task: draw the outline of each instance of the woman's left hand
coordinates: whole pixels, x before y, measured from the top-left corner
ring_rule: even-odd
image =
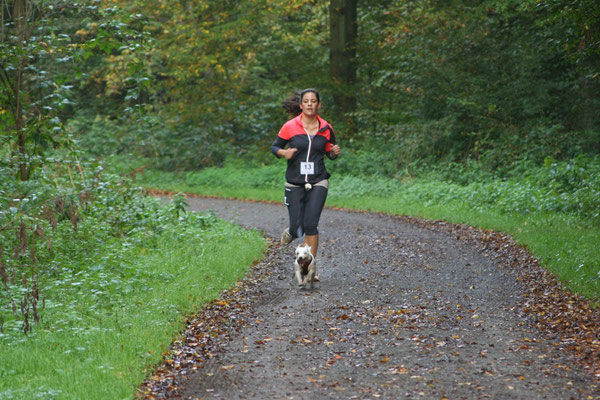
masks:
[[[341,151],[340,147],[337,145],[333,145],[330,152],[334,157],[336,157],[340,155]]]

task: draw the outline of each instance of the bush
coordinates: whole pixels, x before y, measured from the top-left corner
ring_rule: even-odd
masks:
[[[122,252],[127,246],[146,241],[151,242],[153,237],[159,234],[171,224],[179,222],[183,208],[181,199],[166,207],[162,206],[158,200],[144,196],[140,189],[130,187],[127,179],[105,173],[101,165],[89,165],[77,163],[66,156],[52,163],[49,159],[38,171],[35,180],[21,181],[15,179],[8,168],[3,170],[3,187],[0,194],[0,277],[2,281],[0,301],[0,334],[11,335],[18,331],[27,333],[33,330],[34,325],[44,321],[44,309],[53,307],[47,292],[58,285],[71,285],[64,281],[65,275],[80,274],[87,277],[91,261],[102,260],[102,268],[110,268],[129,278],[136,272],[123,268]],[[99,277],[93,272],[94,279]],[[114,290],[123,289],[115,286]]]

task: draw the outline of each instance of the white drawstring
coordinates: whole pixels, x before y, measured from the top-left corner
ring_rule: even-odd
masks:
[[[303,127],[307,135],[309,141],[309,145],[307,155],[306,161],[308,164],[312,143],[311,137],[310,135],[306,128]],[[313,186],[309,183],[308,182],[308,174],[305,174],[305,183],[306,181],[305,188],[306,190],[310,190],[312,187]]]

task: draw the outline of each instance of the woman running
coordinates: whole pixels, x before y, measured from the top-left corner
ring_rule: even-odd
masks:
[[[284,230],[281,237],[281,244],[288,244],[294,239],[304,236],[304,240],[311,248],[312,255],[316,258],[319,241],[318,225],[320,217],[327,195],[329,174],[326,169],[324,161],[324,155],[331,159],[337,158],[341,152],[340,148],[336,143],[334,132],[330,124],[318,115],[321,106],[320,95],[316,89],[306,89],[292,97],[285,100],[282,106],[294,117],[284,124],[272,146],[272,151],[277,157],[287,159],[286,181],[285,188],[285,203],[288,208],[289,220],[289,227]]]

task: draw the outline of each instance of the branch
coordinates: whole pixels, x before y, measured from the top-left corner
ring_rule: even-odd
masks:
[[[46,200],[40,204],[40,208],[46,205],[51,202],[68,197],[73,196],[81,196],[82,194],[90,192],[90,190],[86,189],[83,190],[75,193],[70,193],[57,196]],[[14,218],[2,227],[0,228],[0,232],[1,232],[9,228],[17,219],[17,217],[14,217]]]

